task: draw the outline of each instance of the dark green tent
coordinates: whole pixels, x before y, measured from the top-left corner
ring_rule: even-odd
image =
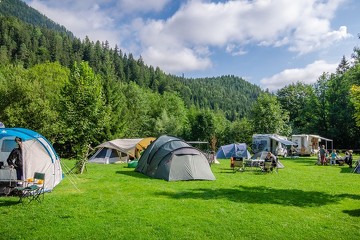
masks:
[[[187,180],[215,180],[215,177],[212,172],[209,164],[204,154],[181,139],[171,136],[163,135],[150,144],[144,152],[139,160],[135,171],[140,172],[150,177],[164,179],[168,181]]]

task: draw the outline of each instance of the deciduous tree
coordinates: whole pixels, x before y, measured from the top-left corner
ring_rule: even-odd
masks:
[[[275,134],[279,134],[287,136],[291,133],[291,129],[288,124],[289,116],[288,112],[282,109],[280,104],[275,96],[265,93],[259,97],[257,101],[254,105],[251,112],[251,119],[254,131],[254,133]]]
[[[99,78],[89,66],[87,62],[74,63],[74,64],[71,70],[69,81],[65,86],[62,95],[62,113],[61,118],[63,126],[63,131],[64,135],[62,140],[64,145],[70,148],[70,153],[74,154],[80,162],[79,169],[83,170],[84,162],[87,157],[88,148],[91,143],[96,140],[108,120],[107,110],[104,106],[104,100],[101,82]]]

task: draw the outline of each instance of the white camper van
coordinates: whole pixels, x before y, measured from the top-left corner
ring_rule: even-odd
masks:
[[[282,156],[286,157],[288,154],[287,148],[295,144],[287,139],[286,137],[277,135],[278,134],[254,134],[252,140],[252,150],[255,154],[256,153],[263,151],[270,151],[274,154],[278,156]]]
[[[297,154],[302,155],[311,155],[318,154],[320,144],[321,145],[325,145],[326,150],[327,149],[332,149],[332,141],[333,140],[325,138],[318,135],[302,134],[298,134],[300,135],[292,135],[291,140],[296,144],[294,147]],[[328,142],[330,142],[331,146],[328,146]]]

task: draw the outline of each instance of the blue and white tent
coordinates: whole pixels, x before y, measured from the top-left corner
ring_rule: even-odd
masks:
[[[7,169],[7,163],[6,161],[13,148],[16,147],[15,137],[20,137],[22,141],[23,169],[24,180],[33,177],[35,172],[45,173],[45,191],[51,191],[55,186],[61,182],[62,178],[62,169],[60,163],[60,159],[50,142],[42,135],[34,131],[23,128],[0,128],[0,160]]]
[[[252,157],[247,149],[247,147],[246,143],[232,143],[232,144],[221,146],[218,150],[216,154],[216,158],[219,159],[224,159],[232,157],[243,157],[244,159],[248,159]]]

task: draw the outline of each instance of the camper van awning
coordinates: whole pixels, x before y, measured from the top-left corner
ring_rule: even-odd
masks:
[[[331,142],[334,141],[332,139],[328,139],[323,137],[319,137],[320,139]]]
[[[288,146],[288,145],[292,146],[290,145],[297,145],[297,144],[291,141],[284,139],[274,136],[270,136],[270,138],[276,141]]]
[[[291,135],[294,136],[309,136],[315,138],[321,139],[322,140],[329,141],[330,142],[334,140],[330,139],[327,138],[323,137],[322,137],[318,135],[308,134],[310,135],[304,134],[300,134],[302,135]]]

